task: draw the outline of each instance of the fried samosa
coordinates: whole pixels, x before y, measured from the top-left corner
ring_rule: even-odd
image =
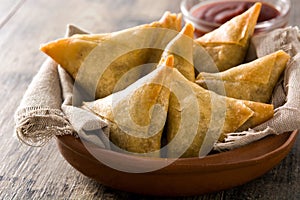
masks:
[[[245,131],[258,125],[272,118],[274,114],[274,107],[272,104],[268,104],[251,101],[243,101],[243,103],[253,111],[255,111],[254,112],[253,116],[246,121],[242,126],[237,129],[237,132]],[[224,137],[226,137],[225,134]],[[222,139],[223,138],[219,139],[222,140]]]
[[[173,14],[166,12],[160,21],[154,22],[150,24],[142,25],[113,33],[99,34],[81,34],[51,42],[42,46],[41,50],[52,58],[66,70],[87,93],[96,98],[102,98],[112,93],[123,89],[140,78],[140,74],[143,69],[138,67],[153,61],[149,59],[155,54],[156,64],[160,59],[162,51],[152,53],[157,49],[164,49],[167,44],[173,39],[181,29],[181,15]]]
[[[192,24],[188,23],[187,23],[183,28],[181,32],[168,44],[162,55],[163,60],[164,59],[166,58],[170,55],[174,55],[174,67],[178,69],[178,71],[182,73],[187,79],[193,82],[195,81],[195,72],[193,64],[193,48],[194,40],[193,42],[194,32],[194,28]]]
[[[240,65],[222,72],[216,73],[207,73],[201,72],[197,77],[196,83],[205,88],[213,91],[219,94],[234,98],[247,100],[266,103],[270,101],[272,94],[274,88],[279,78],[283,72],[290,58],[288,54],[281,50],[280,50],[271,54],[257,59],[251,62]],[[222,94],[224,89],[226,94]]]
[[[273,106],[268,104],[245,101],[222,96],[201,87],[195,83],[190,82],[175,69],[172,83],[166,128],[168,147],[167,157],[195,157],[207,155],[211,150],[215,142],[219,140],[223,140],[226,136],[226,133],[233,133],[241,127],[248,128],[258,125],[273,116]]]
[[[258,17],[260,13],[261,7],[261,3],[256,3],[244,13],[233,18],[222,25],[218,28],[194,40],[201,45],[206,49],[213,59],[220,72],[243,63],[246,54],[248,50],[250,39],[254,32]]]
[[[109,123],[110,127],[110,139],[115,146],[116,147],[111,148],[120,151],[124,150],[128,152],[138,153],[156,157],[160,157],[161,139],[163,130],[166,120],[170,94],[169,85],[172,78],[172,69],[174,62],[174,58],[170,55],[159,67],[147,75],[137,81],[125,89],[101,99],[91,102],[84,102],[83,108],[93,112]]]

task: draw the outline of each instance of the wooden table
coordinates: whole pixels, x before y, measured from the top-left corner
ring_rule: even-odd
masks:
[[[153,21],[160,18],[165,10],[178,12],[180,0],[162,0],[158,1],[148,0],[71,0],[64,1],[56,0],[18,0],[14,1],[8,0],[1,0],[0,7],[0,45],[1,49],[0,58],[0,131],[0,199],[152,199],[151,197],[141,196],[115,190],[104,186],[84,176],[70,166],[63,158],[58,151],[54,139],[42,148],[29,147],[20,143],[14,134],[14,122],[13,115],[28,85],[46,57],[39,49],[40,44],[63,36],[67,23],[73,23],[93,32],[109,32]],[[180,199],[300,199],[300,139],[299,137],[289,155],[275,168],[260,178],[239,187],[213,194],[196,197],[176,198]],[[299,10],[300,1],[292,0],[293,4],[290,25],[300,25],[300,14]]]

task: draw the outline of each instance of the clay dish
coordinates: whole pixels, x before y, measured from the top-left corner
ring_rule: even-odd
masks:
[[[163,162],[173,161],[170,165],[158,170],[144,173],[130,173],[116,170],[102,163],[90,154],[80,140],[72,136],[57,136],[57,143],[59,150],[65,159],[76,169],[85,175],[107,186],[124,191],[148,195],[169,196],[182,196],[199,195],[227,189],[241,185],[261,176],[280,163],[283,158],[288,154],[292,147],[296,138],[298,131],[290,133],[286,133],[276,136],[269,136],[263,139],[240,148],[230,151],[209,155],[203,158],[183,158],[175,160],[170,159],[137,157],[99,148],[92,150],[102,157],[109,159],[121,165],[144,167],[160,164]]]

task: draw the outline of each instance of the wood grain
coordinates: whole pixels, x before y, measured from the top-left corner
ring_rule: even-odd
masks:
[[[106,187],[84,176],[71,167],[60,155],[53,140],[41,148],[28,147],[20,143],[14,135],[14,124],[13,115],[27,87],[38,70],[41,64],[46,58],[39,50],[40,44],[63,36],[67,24],[73,23],[93,32],[109,32],[153,21],[159,18],[165,10],[179,11],[179,0],[163,0],[159,1],[145,0],[100,0],[80,0],[64,1],[54,0],[50,1],[44,0],[27,0],[15,7],[21,0],[16,2],[4,0],[0,6],[0,10],[10,10],[17,8],[12,12],[1,12],[1,19],[6,19],[4,26],[0,27],[0,46],[1,50],[0,59],[0,137],[0,199],[137,199],[153,199],[153,197],[142,196],[119,191]],[[222,199],[300,199],[300,139],[298,138],[290,154],[275,168],[263,176],[245,185],[221,192],[196,197],[176,198],[172,199],[197,200]],[[300,5],[300,1],[293,0],[293,9],[291,13],[291,25],[300,25],[300,14],[297,10]],[[172,198],[155,198],[159,199],[170,199]]]
[[[2,1],[0,5],[0,30],[10,19],[10,18],[14,16],[14,15],[22,6],[26,0],[11,1],[9,0],[2,0]]]

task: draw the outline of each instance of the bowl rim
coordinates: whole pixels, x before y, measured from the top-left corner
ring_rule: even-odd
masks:
[[[179,169],[183,173],[194,173],[195,171],[200,169],[206,171],[216,171],[220,169],[224,170],[229,169],[236,167],[240,167],[247,166],[256,165],[275,156],[288,152],[292,147],[296,139],[298,134],[298,130],[294,130],[296,131],[281,134],[268,136],[260,140],[251,143],[242,147],[232,150],[224,152],[214,154],[206,156],[202,158],[197,157],[189,158],[158,158],[140,157],[117,152],[111,150],[100,148],[94,149],[100,153],[100,154],[105,155],[113,156],[117,159],[126,159],[127,161],[142,162],[149,164],[159,162],[172,162],[165,167],[153,172],[156,173],[164,172],[173,173],[178,173]],[[66,135],[64,136],[56,136],[58,142],[62,144],[66,147],[78,154],[94,162],[102,163],[89,153],[88,151],[82,143],[81,140],[71,135]],[[232,158],[232,155],[245,155],[251,148],[258,149],[265,143],[270,143],[271,141],[277,144],[270,149],[263,153],[259,153],[253,156],[248,159],[245,157],[241,159]],[[228,160],[223,158],[231,158]],[[192,164],[193,168],[189,168]]]

